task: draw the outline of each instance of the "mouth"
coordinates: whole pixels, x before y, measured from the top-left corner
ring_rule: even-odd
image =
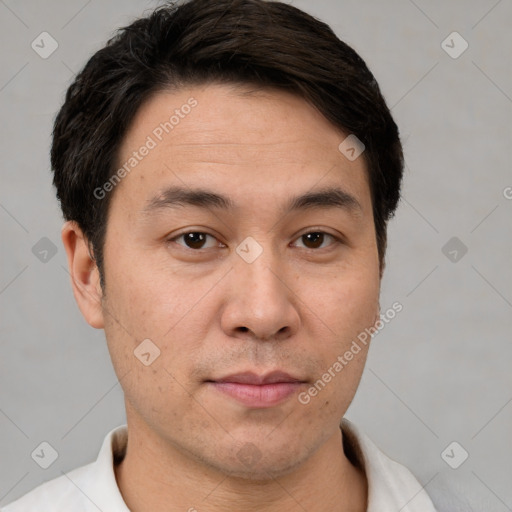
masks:
[[[282,371],[274,371],[263,375],[251,372],[247,372],[239,373],[213,380],[205,381],[215,390],[249,408],[265,408],[277,406],[285,401],[300,390],[307,382],[299,378],[294,377],[287,373]]]

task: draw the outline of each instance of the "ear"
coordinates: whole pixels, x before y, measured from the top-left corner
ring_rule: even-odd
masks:
[[[100,277],[97,265],[90,252],[88,242],[77,223],[73,221],[69,221],[64,224],[61,234],[64,247],[66,251],[73,292],[76,301],[81,312],[85,319],[92,327],[100,329],[104,327],[104,320],[102,306],[101,302],[103,294],[100,283]]]

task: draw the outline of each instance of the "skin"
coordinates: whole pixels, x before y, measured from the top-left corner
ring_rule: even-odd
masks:
[[[366,511],[367,487],[366,477],[344,455],[339,424],[355,394],[369,349],[365,347],[306,405],[299,403],[298,394],[309,389],[348,348],[357,335],[378,320],[380,283],[379,264],[368,179],[363,156],[349,162],[337,148],[346,136],[303,100],[289,93],[212,84],[156,94],[141,107],[122,145],[118,158],[121,166],[163,120],[192,97],[199,103],[116,187],[110,206],[104,252],[105,289],[100,288],[99,275],[80,228],[72,221],[65,224],[62,235],[68,257],[75,297],[86,320],[94,327],[104,329],[113,364],[125,394],[129,439],[125,460],[115,468],[118,485],[129,508],[134,512],[179,510],[310,511]],[[290,397],[271,407],[250,407],[223,393],[208,381],[247,370],[262,375],[274,370],[286,371],[303,382]],[[179,205],[148,209],[152,199],[170,186],[205,189],[228,197],[235,205],[233,209]],[[322,205],[285,212],[291,197],[333,186],[355,197],[361,208],[354,209]],[[147,366],[134,356],[134,349],[147,337],[160,349],[160,356]],[[250,235],[264,252],[249,264],[235,250]],[[183,233],[206,232],[203,249],[189,247]],[[332,236],[302,236],[323,231]]]

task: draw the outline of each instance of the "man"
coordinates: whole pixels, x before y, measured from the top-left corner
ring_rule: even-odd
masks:
[[[408,470],[387,458],[354,425],[342,419],[355,394],[364,366],[371,336],[384,321],[378,303],[386,249],[386,227],[399,199],[403,160],[398,131],[372,74],[358,55],[321,22],[285,3],[256,0],[193,0],[178,6],[167,5],[128,26],[93,56],[71,86],[55,123],[52,156],[54,182],[66,222],[62,231],[75,298],[88,324],[104,330],[114,367],[124,392],[128,425],[108,434],[96,462],[45,484],[6,508],[4,512],[31,511],[253,511],[428,512],[435,510],[424,489]]]

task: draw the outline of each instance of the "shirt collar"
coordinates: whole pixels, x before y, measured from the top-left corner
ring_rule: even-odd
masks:
[[[130,512],[122,496],[117,483],[114,468],[114,463],[120,461],[124,457],[126,450],[128,435],[127,425],[123,425],[114,429],[108,433],[104,440],[93,469],[93,478],[85,483],[85,488],[80,489],[101,511]]]
[[[437,512],[424,488],[408,469],[388,457],[362,432],[352,423],[344,418],[341,423],[344,451],[347,457],[357,467],[361,468],[365,473],[368,485],[368,503],[367,512],[386,512],[390,511],[411,512]]]
[[[343,449],[348,459],[357,467],[365,473],[368,484],[368,505],[367,512],[383,512],[400,510],[402,512],[435,512],[432,502],[423,488],[409,470],[389,458],[380,451],[369,438],[347,419],[343,419],[340,426],[343,436]],[[94,473],[94,479],[88,482],[87,489],[81,489],[97,507],[104,511],[129,512],[118,487],[115,475],[114,465],[120,462],[124,457],[126,450],[128,435],[127,425],[123,425],[109,432],[104,441],[95,464]]]

